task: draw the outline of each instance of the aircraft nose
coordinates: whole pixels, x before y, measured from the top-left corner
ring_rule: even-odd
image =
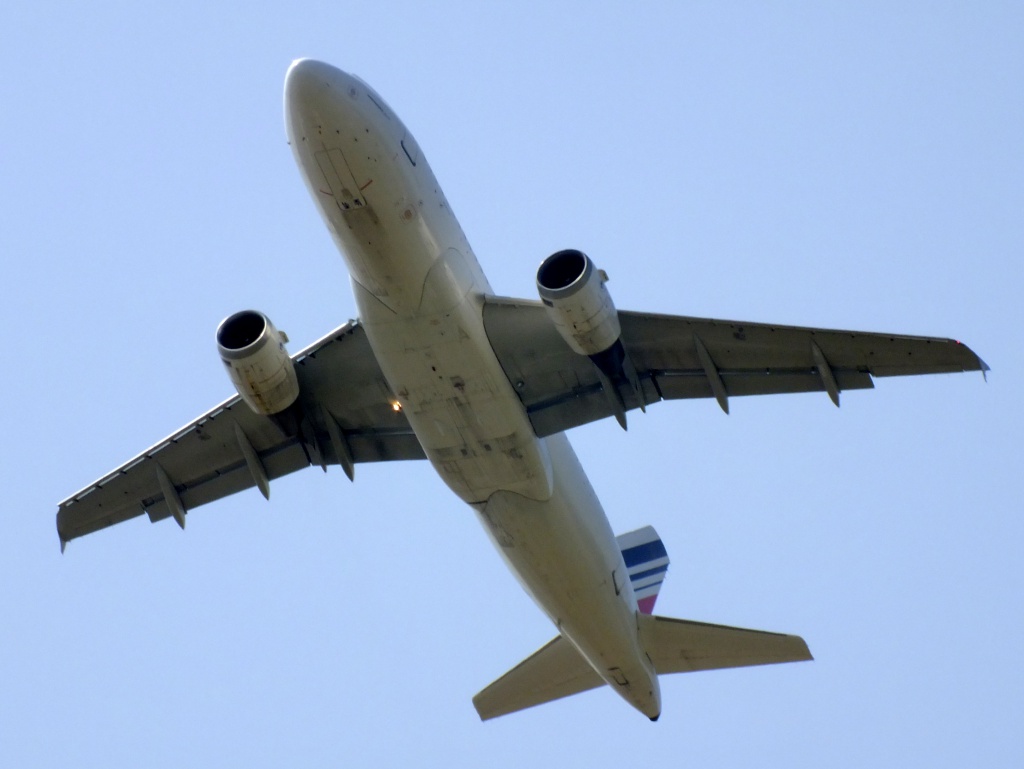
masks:
[[[328,90],[344,90],[351,77],[335,67],[315,59],[301,58],[292,62],[286,74],[284,90],[286,106],[294,106],[300,103],[314,102]]]
[[[316,126],[329,123],[339,128],[354,120],[359,121],[366,108],[366,101],[363,97],[369,92],[369,88],[357,77],[324,62],[313,59],[301,58],[293,61],[287,72],[284,85],[284,109],[287,133],[291,142],[296,136],[305,135]]]
[[[284,86],[284,109],[286,133],[291,143],[314,132],[316,127],[332,120],[339,107],[347,101],[341,98],[343,94],[352,94],[356,82],[353,77],[330,65],[314,59],[300,58],[292,62],[286,74]]]

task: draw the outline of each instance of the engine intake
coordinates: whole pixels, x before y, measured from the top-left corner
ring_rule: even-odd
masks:
[[[218,327],[216,337],[219,354],[239,395],[256,413],[269,416],[283,412],[295,403],[299,394],[299,385],[293,362],[284,347],[288,337],[277,330],[267,316],[251,309],[230,315]]]
[[[576,353],[589,356],[597,355],[607,350],[618,341],[621,331],[617,311],[606,287],[607,275],[596,267],[587,255],[577,249],[567,249],[553,254],[542,262],[537,273],[537,287],[542,301],[558,332]]]

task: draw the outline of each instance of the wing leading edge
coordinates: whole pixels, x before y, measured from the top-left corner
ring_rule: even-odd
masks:
[[[842,390],[873,388],[873,377],[989,370],[987,365],[967,346],[950,339],[788,326],[620,311],[621,341],[637,372],[643,393],[644,405],[627,381],[614,383],[627,410],[666,399],[715,397],[726,412],[732,396],[820,391],[827,392],[837,405]],[[558,333],[539,302],[501,297],[486,297],[483,317],[489,340],[505,372],[526,407],[537,435],[546,436],[615,414],[602,386],[597,369],[587,357],[574,353]]]
[[[313,464],[341,464],[350,474],[353,463],[425,458],[421,448],[404,415],[392,408],[393,398],[359,322],[349,322],[293,356],[300,387],[304,430],[297,436],[288,436],[269,418],[256,414],[235,395],[120,467],[58,504],[57,527],[62,546],[73,539],[146,513],[153,522],[174,516],[182,526],[188,510],[256,485],[267,495],[269,481]]]

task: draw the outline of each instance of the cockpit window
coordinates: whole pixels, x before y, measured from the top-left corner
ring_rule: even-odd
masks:
[[[388,120],[391,120],[391,117],[389,113],[381,103],[376,99],[371,91],[367,88],[367,97],[381,112]]]
[[[411,164],[415,167],[417,164],[419,153],[419,149],[412,137],[408,135],[401,140],[402,148]]]

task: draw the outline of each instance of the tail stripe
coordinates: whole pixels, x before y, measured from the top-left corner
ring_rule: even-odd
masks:
[[[664,564],[652,569],[647,570],[634,573],[630,573],[630,579],[634,584],[650,576],[658,574],[665,574],[668,569],[668,563],[667,560]]]
[[[668,570],[669,560],[667,552],[660,538],[654,529],[649,526],[621,535],[617,538],[627,571],[640,611],[646,614],[652,613],[657,596]]]
[[[653,561],[662,558],[667,558],[667,552],[661,540],[657,540],[632,547],[622,551],[626,566],[630,568],[636,565]]]

